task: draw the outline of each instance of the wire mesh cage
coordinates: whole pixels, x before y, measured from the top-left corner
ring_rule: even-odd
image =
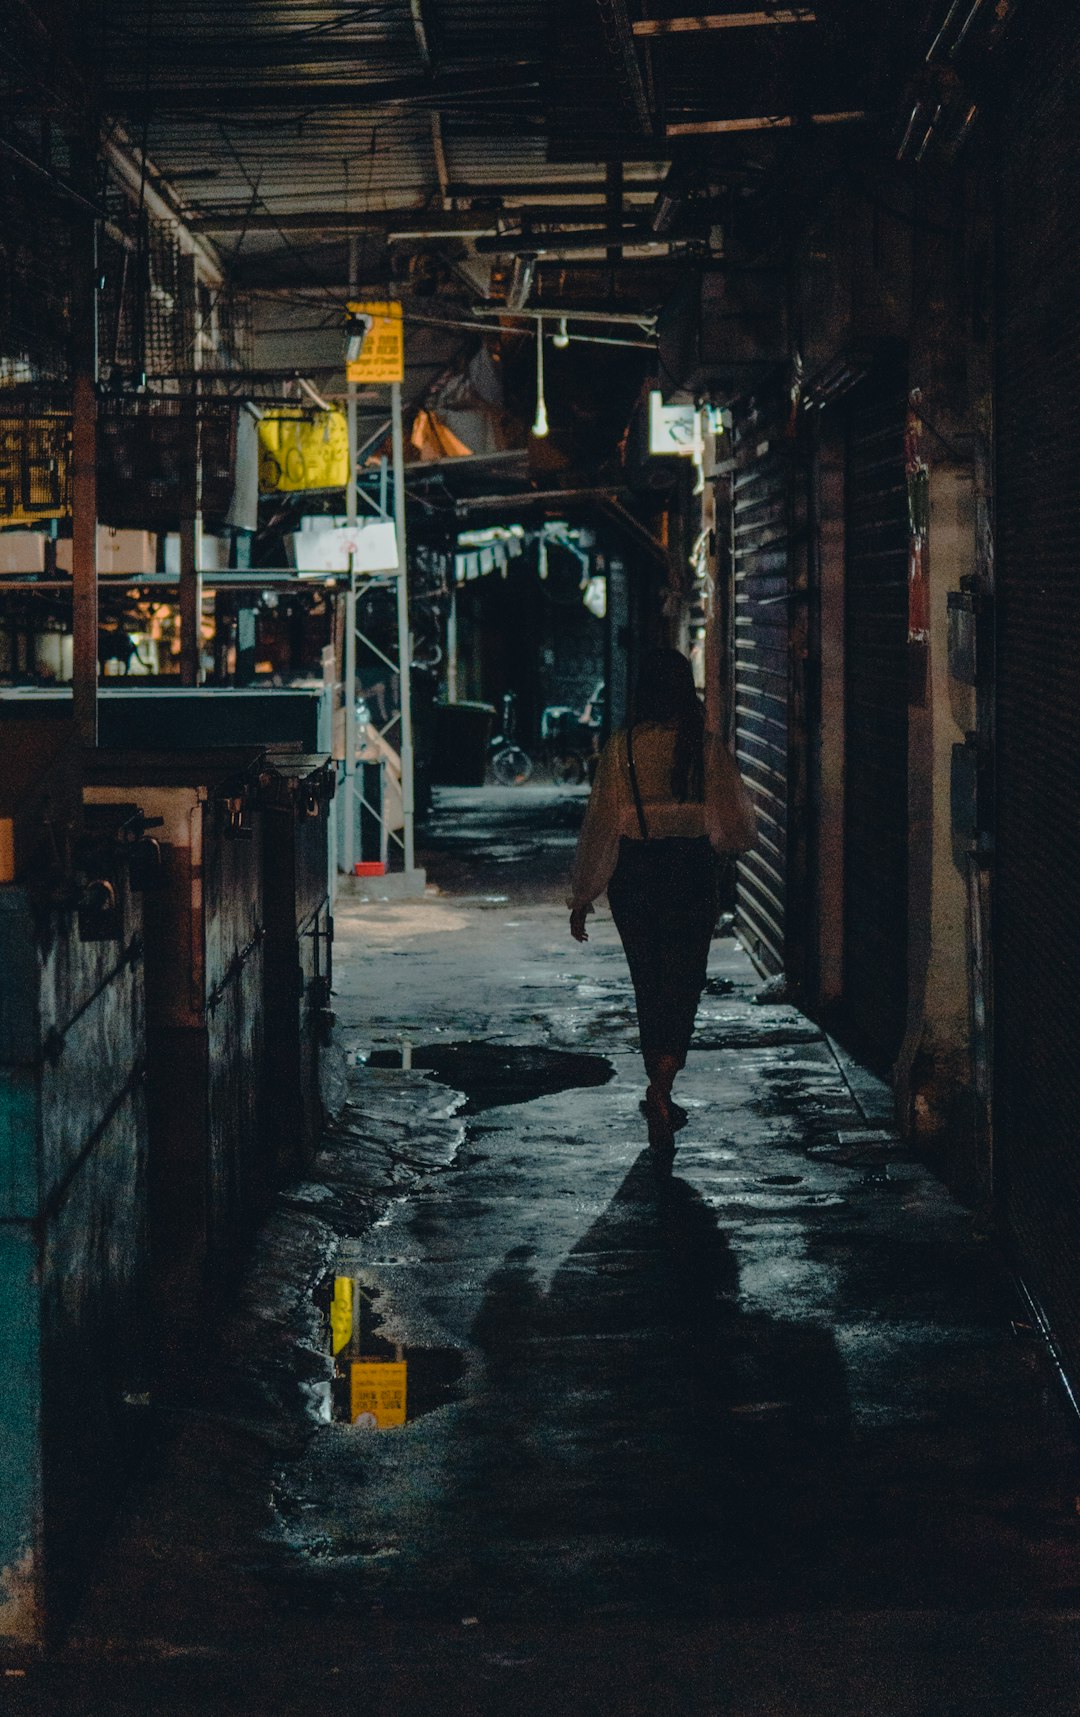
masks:
[[[42,195],[19,154],[0,153],[0,388],[63,383],[68,374],[69,292],[72,250],[72,212],[60,199]]]
[[[236,404],[222,399],[201,399],[197,403],[190,397],[127,397],[102,400],[98,420],[98,504],[100,520],[115,527],[175,531],[191,502],[187,492],[196,442],[196,410],[201,473],[201,508],[206,518],[221,518],[228,512],[233,497],[236,451]]]
[[[99,349],[102,379],[111,389],[141,388],[145,382],[182,379],[198,369],[233,370],[251,362],[252,316],[249,297],[229,284],[213,287],[198,279],[190,258],[184,254],[177,226],[153,218],[121,186],[110,186],[107,192],[109,215],[102,242],[103,286],[99,302]]]

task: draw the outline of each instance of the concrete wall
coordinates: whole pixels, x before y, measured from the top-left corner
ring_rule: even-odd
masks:
[[[63,1619],[117,1492],[125,1456],[125,1395],[138,1381],[146,1261],[144,1013],[140,906],[119,879],[123,929],[120,941],[83,942],[76,914],[35,906],[18,885],[0,888],[0,1287],[5,1311],[0,1323],[0,1639],[42,1645]]]
[[[897,1107],[909,1130],[928,1148],[940,1153],[952,1179],[968,1179],[967,1142],[971,1131],[971,1037],[967,875],[954,856],[950,789],[952,749],[975,724],[974,692],[949,677],[947,597],[975,569],[976,541],[972,469],[936,462],[931,466],[929,551],[930,639],[925,701],[909,709],[909,980],[907,1033],[897,1068]]]

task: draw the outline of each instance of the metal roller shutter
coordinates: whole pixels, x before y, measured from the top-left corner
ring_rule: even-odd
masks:
[[[754,850],[739,861],[737,887],[737,926],[744,945],[763,972],[772,974],[784,971],[788,930],[788,898],[790,661],[789,638],[791,465],[787,445],[782,443],[754,453],[732,478],[734,590],[734,647],[735,733],[738,762],[758,812],[758,839]]]
[[[870,380],[853,395],[849,408],[846,479],[845,692],[845,776],[843,1013],[852,1042],[883,1070],[892,1067],[905,1029],[907,992],[908,694],[908,510],[904,450],[906,399],[903,385],[892,378]]]
[[[1010,62],[1013,75],[1003,136],[998,396],[997,853],[995,908],[996,1165],[999,1185],[1026,1280],[1041,1303],[1074,1384],[1080,1383],[1080,721],[1080,221],[1080,110],[1075,97],[1080,68],[1080,15],[1041,5],[1025,18],[1027,29]]]

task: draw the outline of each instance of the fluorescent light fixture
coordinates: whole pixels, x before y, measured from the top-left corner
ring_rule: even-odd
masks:
[[[533,437],[544,438],[549,434],[549,428],[544,391],[543,328],[542,319],[538,318],[536,337],[537,345],[536,414],[532,430]]]

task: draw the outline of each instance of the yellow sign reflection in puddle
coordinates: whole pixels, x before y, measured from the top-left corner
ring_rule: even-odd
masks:
[[[354,1284],[351,1278],[339,1276],[334,1279],[333,1295],[330,1303],[329,1318],[332,1335],[332,1351],[335,1357],[351,1342],[353,1333],[353,1318]]]
[[[406,1423],[406,1387],[407,1365],[405,1361],[358,1360],[351,1363],[350,1382],[351,1423],[362,1428],[383,1429]]]

